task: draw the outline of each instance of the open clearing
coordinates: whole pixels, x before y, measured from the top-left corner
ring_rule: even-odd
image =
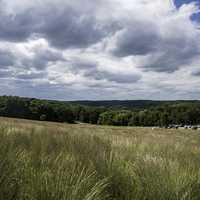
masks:
[[[142,128],[83,125],[75,125],[32,121],[16,119],[0,118],[0,199],[9,200],[13,199],[36,200],[194,200],[200,200],[200,130],[173,130]]]

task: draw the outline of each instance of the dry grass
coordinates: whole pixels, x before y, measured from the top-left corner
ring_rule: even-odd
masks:
[[[188,130],[171,130],[143,128],[131,128],[88,125],[74,125],[14,119],[0,118],[0,188],[0,199],[57,200],[130,200],[200,200],[200,131]]]

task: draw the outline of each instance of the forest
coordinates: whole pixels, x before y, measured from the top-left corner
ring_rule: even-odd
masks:
[[[5,117],[21,118],[26,119],[57,122],[77,123],[81,122],[86,123],[103,125],[126,126],[159,126],[163,127],[172,124],[180,124],[195,125],[200,124],[200,101],[146,101],[142,100],[132,101],[68,101],[43,100],[32,98],[26,98],[14,96],[0,96],[0,116]]]

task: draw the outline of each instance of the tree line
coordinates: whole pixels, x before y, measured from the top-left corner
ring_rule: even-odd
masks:
[[[7,117],[22,118],[26,119],[46,121],[59,122],[63,122],[74,123],[77,121],[85,122],[86,123],[97,124],[100,113],[104,112],[106,110],[103,108],[94,108],[86,106],[77,105],[65,102],[48,100],[43,100],[32,98],[25,98],[13,96],[1,96],[0,99],[0,116]]]
[[[184,125],[195,125],[200,124],[200,105],[186,104],[175,104],[177,105],[172,105],[158,106],[156,107],[143,110],[131,111],[123,110],[125,111],[108,111],[100,115],[98,123],[104,125],[128,126],[156,126],[165,127],[171,124]]]
[[[124,107],[124,103],[120,108],[120,105],[114,106],[103,106],[103,102],[100,106],[92,106],[77,104],[79,103],[47,100],[43,100],[32,98],[26,98],[11,96],[0,96],[0,116],[9,117],[22,118],[35,120],[48,121],[61,122],[74,123],[79,122],[103,125],[128,126],[167,126],[170,124],[188,124],[193,125],[200,124],[200,102],[198,101],[190,102],[180,101],[161,103],[156,102],[156,104],[147,106],[145,103],[145,108],[142,108],[142,101],[140,107]]]

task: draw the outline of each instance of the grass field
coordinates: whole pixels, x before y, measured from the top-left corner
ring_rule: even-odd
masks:
[[[169,130],[159,129],[153,130],[149,128],[128,128],[85,125],[73,125],[23,120],[0,118],[0,200],[95,200],[200,200],[200,131],[186,130]]]

